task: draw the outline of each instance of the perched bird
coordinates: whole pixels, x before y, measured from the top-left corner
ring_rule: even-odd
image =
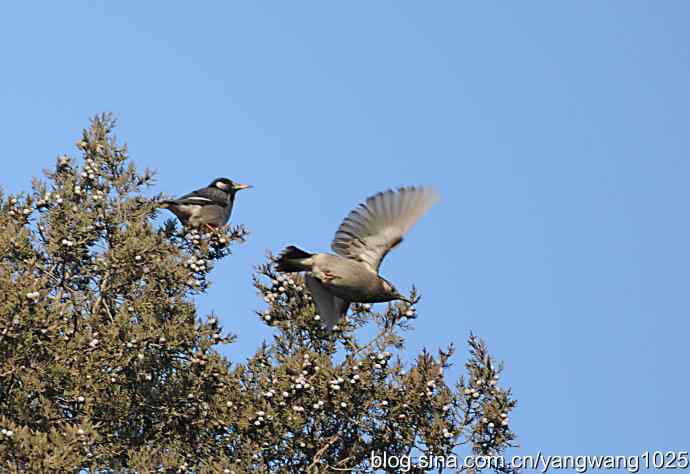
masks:
[[[167,209],[176,215],[183,225],[196,228],[204,226],[210,229],[220,227],[226,224],[230,217],[237,191],[250,188],[250,185],[236,183],[226,178],[217,178],[206,187],[196,190],[177,199],[161,201],[159,207]]]
[[[425,187],[405,187],[376,194],[350,212],[340,226],[331,245],[335,254],[323,253],[309,253],[294,246],[287,247],[276,260],[276,270],[283,272],[295,272],[306,271],[305,281],[312,295],[325,327],[329,332],[346,313],[351,302],[366,303],[386,302],[398,299],[409,302],[395,288],[392,284],[377,274],[383,259],[391,249],[398,245],[417,220],[440,198],[433,189]]]

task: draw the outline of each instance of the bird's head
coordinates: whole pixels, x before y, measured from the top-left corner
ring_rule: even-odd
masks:
[[[382,279],[383,290],[386,296],[390,298],[390,300],[401,300],[410,304],[413,302],[411,301],[400,293],[391,283],[384,279]]]
[[[234,182],[227,178],[218,178],[211,182],[209,186],[220,190],[227,193],[233,194],[240,190],[251,188],[253,186]]]

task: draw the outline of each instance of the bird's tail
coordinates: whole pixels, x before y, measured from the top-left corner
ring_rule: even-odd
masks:
[[[294,246],[287,246],[276,260],[276,269],[281,272],[298,272],[311,270],[313,263],[313,255]]]
[[[173,203],[173,201],[168,200],[158,201],[157,206],[159,208],[168,209]]]

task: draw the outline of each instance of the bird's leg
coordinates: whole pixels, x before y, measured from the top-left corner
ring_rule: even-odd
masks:
[[[210,224],[206,223],[205,225],[208,230],[212,233],[216,231],[215,230],[216,228]]]
[[[321,270],[323,271],[313,272],[313,276],[317,278],[321,283],[326,284],[330,283],[335,277],[335,275],[334,274],[327,270]]]

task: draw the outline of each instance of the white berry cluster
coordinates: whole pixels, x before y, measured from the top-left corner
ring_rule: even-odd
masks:
[[[295,390],[310,389],[312,389],[311,385],[304,376],[306,371],[302,371],[304,372],[298,376],[294,378],[294,383],[291,384],[291,388]]]
[[[276,303],[285,292],[285,287],[283,284],[284,277],[281,275],[276,278],[272,280],[272,286],[263,288],[263,295],[264,300],[267,304],[272,305]],[[268,322],[272,320],[271,310],[270,308],[263,311],[262,316],[263,319]]]
[[[40,295],[41,294],[37,291],[33,291],[33,292],[26,293],[26,298],[32,302],[33,303],[34,303],[39,299]]]
[[[187,260],[185,264],[195,273],[202,273],[207,271],[207,264],[206,260],[195,256],[193,256]]]
[[[344,379],[340,377],[336,377],[338,378],[332,380],[329,382],[329,386],[332,391],[339,391],[344,381]]]
[[[312,405],[313,409],[317,410],[323,407],[325,403],[323,400],[318,400],[317,402]]]
[[[53,200],[54,196],[51,192],[46,192],[43,196],[36,201],[35,206],[38,209],[44,208],[49,206],[50,202]],[[59,198],[59,195],[55,195],[58,196]]]
[[[436,382],[433,380],[431,380],[427,382],[426,387],[426,391],[425,393],[427,397],[432,397],[433,393],[433,389],[434,390],[436,386]]]
[[[495,376],[487,381],[481,378],[477,378],[471,382],[470,387],[465,388],[463,394],[469,399],[476,399],[480,398],[482,389],[485,389],[492,393],[498,381],[498,376]]]
[[[12,209],[9,211],[9,215],[15,217],[27,217],[34,211],[30,207],[26,206],[28,207]],[[10,206],[18,206],[18,200],[14,197],[9,200]]]
[[[299,310],[312,299],[309,293],[299,279],[293,279],[290,275],[272,274],[266,274],[270,279],[266,285],[262,284],[257,284],[265,302],[271,306],[257,313],[260,318],[271,326],[277,321],[282,321],[289,319],[290,315]],[[314,324],[318,325],[322,317],[318,314],[311,317]]]
[[[468,398],[476,399],[480,397],[480,393],[477,389],[471,388],[466,388],[463,393]]]
[[[97,172],[94,160],[90,158],[86,158],[84,164],[83,170],[80,177],[94,181],[97,176]]]
[[[273,419],[271,415],[267,415],[264,411],[260,410],[256,412],[256,416],[254,419],[253,424],[258,427],[265,423],[265,419],[269,420]]]
[[[211,241],[214,246],[220,247],[224,247],[228,245],[229,243],[229,239],[224,235],[219,235],[214,233],[212,236]]]
[[[184,237],[190,242],[195,245],[199,245],[201,241],[202,237],[202,233],[197,229],[190,229],[188,233]]]
[[[197,365],[204,366],[207,362],[207,356],[200,352],[198,352],[192,356],[190,360],[192,364],[199,364]]]
[[[99,189],[95,189],[92,194],[92,199],[95,201],[102,201],[105,199],[106,193],[105,191]]]
[[[381,369],[386,366],[392,354],[388,351],[384,351],[377,354],[373,353],[369,355],[369,359],[372,361],[374,369]]]
[[[303,360],[302,367],[303,369],[307,369],[311,367],[313,367],[314,372],[318,372],[320,370],[319,366],[312,363],[310,359],[309,353],[305,353],[303,356],[304,362]],[[302,372],[303,376],[308,374],[307,370],[303,370]]]
[[[263,319],[267,322],[270,322],[272,319],[271,313],[270,309],[266,309],[261,313],[262,319]]]
[[[304,288],[296,283],[291,277],[284,275],[279,275],[271,281],[272,285],[268,289],[265,299],[269,304],[272,303],[283,294],[287,295],[290,291],[295,292],[301,292]]]
[[[57,168],[59,169],[63,169],[69,167],[70,165],[71,160],[69,156],[66,155],[62,155],[57,158]]]
[[[484,428],[487,432],[492,432],[496,427],[498,423],[498,427],[507,427],[509,423],[508,419],[508,415],[506,412],[502,412],[499,416],[500,419],[491,421],[487,417],[483,417],[480,421]]]

